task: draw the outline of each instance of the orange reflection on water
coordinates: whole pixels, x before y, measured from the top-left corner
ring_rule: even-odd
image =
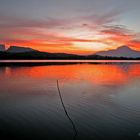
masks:
[[[115,64],[73,64],[71,65],[57,65],[43,66],[23,67],[15,67],[17,68],[10,67],[6,68],[5,75],[7,76],[16,77],[14,76],[21,77],[26,77],[35,78],[35,80],[42,79],[61,79],[68,80],[73,82],[77,82],[77,80],[83,81],[85,80],[91,83],[100,84],[123,84],[127,82],[129,82],[130,79],[134,79],[135,78],[140,77],[140,64],[121,64],[123,65]],[[8,69],[8,73],[7,71]]]

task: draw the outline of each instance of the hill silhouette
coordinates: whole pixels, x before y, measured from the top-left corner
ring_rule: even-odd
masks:
[[[135,58],[140,57],[140,51],[138,51],[134,50],[127,46],[122,46],[118,48],[117,49],[105,51],[101,51],[96,53],[98,55],[104,56],[115,57],[130,57]]]
[[[104,51],[96,53],[97,54],[89,55],[78,55],[74,54],[60,53],[55,53],[43,52],[27,47],[11,46],[9,49],[0,51],[0,59],[3,60],[37,60],[37,59],[40,60],[50,59],[53,60],[81,60],[79,59],[84,60],[130,60],[128,59],[135,60],[140,60],[140,52],[136,51],[133,50],[128,47],[124,46],[119,48],[115,50]],[[118,55],[118,51],[119,52],[123,53],[124,55]],[[129,53],[132,52],[132,55],[130,54],[128,57],[128,52]],[[126,51],[126,53],[127,55],[125,55],[125,51]],[[111,53],[113,55],[108,55]],[[117,55],[115,55],[116,53]],[[130,56],[134,56],[132,57]]]

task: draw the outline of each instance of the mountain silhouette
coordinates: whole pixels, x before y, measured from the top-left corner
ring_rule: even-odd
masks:
[[[23,59],[29,60],[33,59],[38,60],[36,59],[49,60],[114,60],[123,60],[121,59],[127,60],[132,59],[139,60],[140,58],[140,52],[132,49],[127,46],[122,46],[116,49],[117,50],[102,51],[92,55],[80,55],[74,54],[60,53],[56,53],[42,52],[28,47],[12,46],[6,50],[5,51],[5,46],[1,45],[0,48],[0,59],[3,60],[19,60],[17,59],[25,60]]]
[[[11,46],[9,46],[11,47],[6,50],[7,52],[16,53],[17,53],[27,52],[38,51],[28,47],[26,47],[12,46]]]
[[[127,46],[122,46],[114,50],[102,51],[96,53],[96,55],[106,56],[113,57],[124,57],[135,58],[140,57],[140,51],[138,51],[134,50]]]

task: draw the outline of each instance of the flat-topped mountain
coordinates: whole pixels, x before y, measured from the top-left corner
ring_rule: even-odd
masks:
[[[28,47],[14,46],[10,46],[8,49],[2,52],[0,52],[0,59],[18,59],[16,60],[21,59],[53,59],[51,60],[56,59],[81,59],[84,57],[79,55],[74,54],[60,53],[56,53],[42,52]]]
[[[127,46],[122,46],[114,50],[102,51],[96,53],[96,55],[106,56],[113,57],[124,57],[133,58],[140,57],[140,51],[137,51],[132,49]]]
[[[33,48],[25,47],[13,46],[9,46],[11,47],[7,49],[7,52],[16,53],[29,52],[36,51],[38,50],[31,49]]]

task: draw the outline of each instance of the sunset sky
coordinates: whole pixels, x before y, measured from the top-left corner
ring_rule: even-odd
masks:
[[[34,48],[42,51],[51,52],[62,52],[80,54],[91,54],[98,51],[103,50],[114,49],[122,45],[128,45],[132,48],[136,50],[140,50],[140,0],[0,0],[0,44],[6,44],[7,47],[11,45],[25,46]]]

